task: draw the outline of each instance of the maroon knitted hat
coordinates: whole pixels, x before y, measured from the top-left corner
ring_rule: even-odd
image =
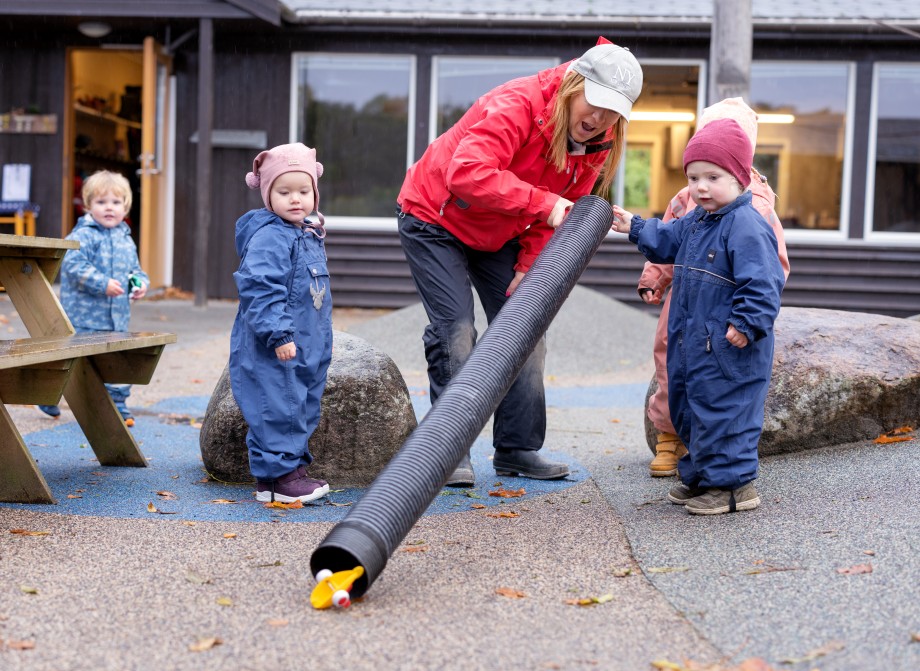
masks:
[[[312,178],[315,197],[315,208],[320,221],[324,219],[319,212],[319,202],[318,179],[323,173],[323,165],[316,160],[316,149],[308,147],[301,143],[293,143],[278,146],[262,152],[254,159],[252,172],[247,173],[245,180],[247,185],[253,189],[260,189],[264,204],[267,209],[271,210],[270,199],[270,191],[272,183],[281,175],[290,172],[304,172]]]
[[[697,131],[690,140],[684,152],[683,163],[685,174],[688,165],[695,161],[705,161],[716,165],[730,173],[746,189],[752,180],[750,175],[753,159],[753,147],[750,139],[738,123],[732,119],[715,119]]]

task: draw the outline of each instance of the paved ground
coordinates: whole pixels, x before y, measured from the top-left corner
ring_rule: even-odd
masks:
[[[759,486],[764,502],[760,510],[710,519],[692,517],[663,499],[669,482],[648,479],[641,404],[650,374],[653,317],[577,288],[550,329],[547,375],[550,429],[546,448],[574,465],[575,478],[541,491],[531,481],[506,479],[505,485],[529,488],[527,498],[499,503],[486,496],[497,480],[489,465],[488,426],[473,450],[480,500],[457,493],[442,498],[415,526],[363,600],[346,611],[313,611],[309,605],[309,555],[361,490],[337,492],[331,504],[274,514],[246,500],[247,487],[200,482],[196,421],[227,359],[234,303],[213,301],[203,310],[181,300],[145,301],[136,308],[132,329],[175,331],[180,341],[167,348],[151,386],[136,387],[130,401],[138,416],[137,436],[152,463],[149,469],[99,468],[68,411],[55,423],[30,406],[10,408],[59,499],[59,506],[0,506],[0,669],[59,670],[74,669],[256,669],[296,667],[358,669],[649,669],[653,660],[730,666],[760,656],[777,670],[904,670],[920,668],[920,594],[919,449],[914,442],[889,445],[859,444],[764,459]],[[393,356],[417,401],[424,398],[424,364],[420,356],[421,310],[417,306],[396,312],[336,311],[335,327],[365,338]],[[25,335],[5,296],[0,296],[0,337]],[[9,533],[13,529],[49,533],[40,536]],[[601,601],[588,606],[570,604],[577,599]],[[516,519],[493,516],[516,511]]]

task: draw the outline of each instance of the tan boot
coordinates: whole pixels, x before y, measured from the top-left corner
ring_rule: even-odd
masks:
[[[677,435],[670,433],[659,433],[657,437],[656,451],[656,455],[650,465],[649,469],[651,477],[663,477],[676,475],[678,462],[681,457],[687,453],[687,449]]]

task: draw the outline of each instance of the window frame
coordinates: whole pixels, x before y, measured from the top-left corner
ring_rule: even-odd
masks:
[[[289,111],[289,143],[302,141],[297,137],[298,115],[300,108],[298,102],[299,68],[300,60],[312,57],[356,57],[372,59],[404,59],[409,67],[406,157],[405,171],[414,163],[416,114],[417,110],[417,88],[418,56],[408,53],[358,52],[312,51],[293,51],[291,55],[290,104]],[[338,229],[379,230],[392,230],[396,229],[395,210],[396,204],[394,200],[394,216],[388,217],[347,216],[323,213],[326,223]]]
[[[856,63],[852,61],[842,61],[759,59],[752,61],[752,80],[754,66],[759,64],[789,67],[798,65],[813,66],[826,66],[833,65],[844,66],[847,80],[845,98],[845,120],[842,153],[843,161],[840,189],[841,187],[839,228],[831,230],[809,229],[784,229],[784,237],[787,242],[828,244],[829,243],[849,243],[851,190],[854,143],[853,142],[856,93]],[[778,199],[782,199],[783,193],[777,192]],[[758,133],[758,145],[761,138]]]
[[[878,105],[880,70],[888,66],[911,67],[920,73],[920,61],[877,61],[872,64],[872,74],[868,131],[868,141],[866,155],[866,173],[864,223],[864,238],[867,242],[916,247],[920,240],[920,231],[915,233],[883,231],[874,230],[875,188],[877,149],[878,119]]]

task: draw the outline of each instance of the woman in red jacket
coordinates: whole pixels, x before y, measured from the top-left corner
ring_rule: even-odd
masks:
[[[629,113],[642,88],[642,71],[633,54],[600,37],[598,44],[576,60],[499,86],[478,99],[452,128],[435,140],[409,170],[398,197],[398,221],[401,243],[430,322],[423,335],[433,404],[468,357],[476,341],[472,287],[476,289],[489,323],[494,318],[577,199],[592,192],[607,196],[620,160]],[[493,431],[494,465],[497,475],[517,475],[540,479],[557,479],[570,474],[567,464],[548,461],[537,454],[545,439],[546,415],[543,381],[545,339],[541,339],[496,411]],[[474,475],[468,454],[446,484],[471,487]]]

